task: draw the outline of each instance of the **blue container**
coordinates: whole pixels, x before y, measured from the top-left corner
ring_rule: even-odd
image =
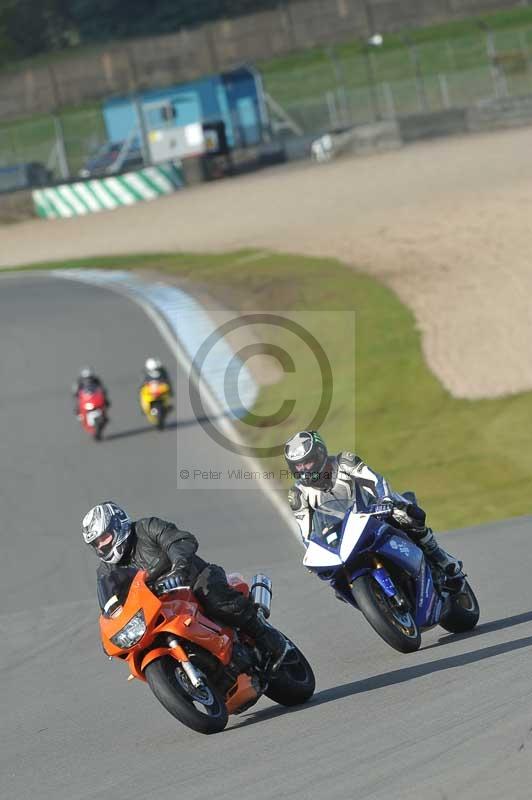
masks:
[[[134,96],[120,97],[106,101],[103,106],[103,113],[109,141],[121,142],[139,133],[138,105],[142,107],[147,132],[165,127],[181,127],[193,123],[224,122],[227,140],[230,148],[258,145],[263,139],[264,128],[266,124],[261,82],[256,72],[247,66],[187,83],[144,92]]]

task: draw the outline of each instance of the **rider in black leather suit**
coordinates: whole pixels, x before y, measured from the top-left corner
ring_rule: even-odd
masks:
[[[285,637],[261,619],[252,601],[228,584],[225,572],[221,567],[207,562],[197,555],[198,541],[192,533],[179,529],[175,524],[156,517],[145,518],[132,522],[124,511],[113,502],[105,502],[91,509],[82,521],[83,540],[92,546],[101,561],[97,573],[97,589],[99,602],[103,613],[109,615],[123,603],[134,575],[138,569],[147,570],[150,582],[166,581],[171,588],[181,585],[190,586],[206,612],[221,623],[239,628],[253,637],[260,651],[273,655],[276,660],[282,657],[287,647]]]

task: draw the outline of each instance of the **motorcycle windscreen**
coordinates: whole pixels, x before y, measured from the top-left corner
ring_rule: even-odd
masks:
[[[341,499],[331,498],[321,504],[319,508],[314,510],[312,514],[312,529],[309,539],[319,544],[330,549],[334,552],[338,552],[344,528],[348,513],[353,506],[353,500],[347,498]]]
[[[350,513],[345,522],[340,550],[340,555],[345,564],[349,563],[359,554],[372,546],[383,523],[368,513]]]
[[[325,506],[313,511],[312,518],[312,528],[310,533],[308,546],[303,561],[304,565],[320,574],[325,569],[328,579],[334,574],[334,569],[342,565],[339,550],[341,542],[343,522],[345,514],[345,502],[341,506],[333,500],[331,507]],[[332,567],[333,573],[329,573]]]

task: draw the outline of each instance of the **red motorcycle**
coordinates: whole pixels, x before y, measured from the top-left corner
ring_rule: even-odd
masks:
[[[95,441],[101,441],[103,430],[108,421],[105,395],[102,389],[97,389],[93,391],[88,391],[80,390],[78,398],[78,416],[84,430],[93,437]]]

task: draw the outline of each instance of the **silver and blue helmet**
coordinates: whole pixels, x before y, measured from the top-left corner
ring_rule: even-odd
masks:
[[[126,550],[128,541],[132,531],[131,520],[125,511],[112,501],[107,501],[92,508],[85,516],[82,521],[82,534],[85,543],[92,546],[100,559],[106,563],[115,564],[121,560]]]

